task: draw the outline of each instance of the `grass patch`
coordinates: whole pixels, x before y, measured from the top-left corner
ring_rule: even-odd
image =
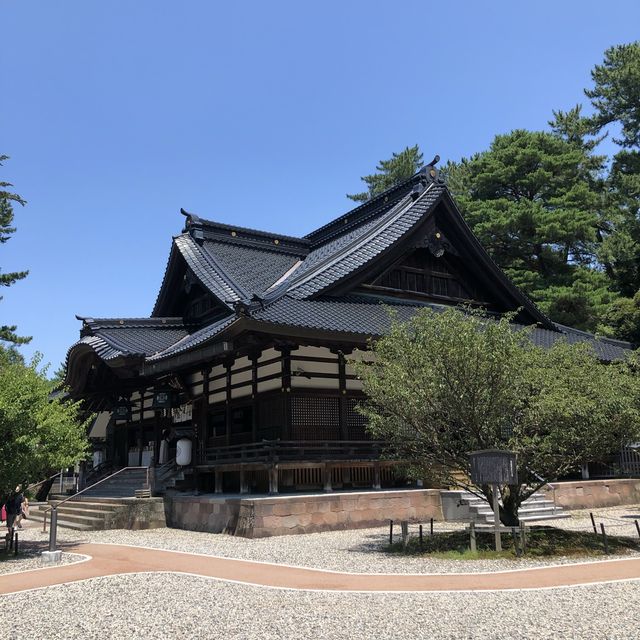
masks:
[[[514,540],[511,534],[502,533],[503,552],[497,553],[494,548],[494,533],[476,532],[477,552],[470,552],[469,531],[454,531],[456,532],[436,533],[433,537],[425,535],[421,546],[417,536],[411,536],[405,548],[397,534],[397,541],[385,547],[388,552],[402,555],[435,557],[445,559],[468,560],[506,558],[512,559],[517,557]],[[525,557],[582,556],[605,556],[602,536],[592,532],[572,531],[548,527],[532,527],[527,529]],[[640,541],[627,537],[620,537],[607,535],[609,554],[624,554],[634,551],[640,551]]]

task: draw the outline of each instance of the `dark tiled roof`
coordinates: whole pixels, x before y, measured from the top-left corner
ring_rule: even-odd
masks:
[[[165,349],[188,335],[188,329],[180,319],[174,318],[167,318],[153,319],[85,319],[82,331],[83,336],[80,343],[90,346],[104,359],[112,359],[121,355],[142,355],[149,356]]]
[[[299,256],[306,255],[311,245],[310,241],[306,239],[237,226],[225,224],[203,219],[195,215],[182,211],[188,217],[184,232],[199,237],[203,240],[209,240],[227,242],[235,244],[278,251],[282,253],[292,253]]]
[[[296,271],[292,276],[292,281],[287,288],[288,295],[303,299],[323,291],[378,257],[383,252],[389,248],[412,229],[433,207],[445,189],[444,185],[433,182],[415,202],[409,195],[402,199],[384,215],[378,218],[370,224],[365,232],[357,236],[344,246],[339,246],[307,273],[300,274]]]
[[[295,263],[299,261],[299,257],[291,254],[262,249],[224,242],[217,242],[205,240],[203,246],[204,251],[214,258],[228,276],[248,294],[262,294],[291,268]]]
[[[349,295],[335,298],[320,298],[313,300],[301,300],[289,297],[283,298],[263,310],[254,314],[255,318],[268,323],[309,328],[328,331],[361,334],[373,337],[384,335],[390,329],[392,314],[399,322],[405,322],[411,319],[420,308],[428,307],[441,311],[445,306],[431,304],[414,304],[390,299],[376,300],[372,297]],[[531,337],[534,344],[544,347],[550,347],[558,341],[565,340],[570,344],[585,342],[592,346],[597,356],[603,360],[610,361],[624,358],[630,348],[629,343],[600,339],[585,332],[559,327],[559,332],[539,327],[532,327]],[[524,325],[513,325],[518,328],[524,328]]]
[[[336,286],[397,245],[431,214],[445,194],[445,205],[449,201],[445,184],[433,181],[416,197],[411,192],[426,174],[418,175],[301,239],[211,222],[188,213],[185,233],[175,238],[163,285],[163,291],[181,272],[176,272],[181,256],[201,284],[229,308],[229,316],[197,330],[183,325],[181,319],[173,318],[85,320],[80,344],[93,349],[105,360],[128,354],[144,354],[149,363],[158,362],[222,339],[227,329],[243,314],[264,324],[308,328],[330,332],[377,336],[386,333],[390,325],[389,307],[393,308],[399,321],[409,320],[419,308],[426,306],[439,309],[444,307],[369,295],[331,295]],[[487,269],[513,297],[516,305],[531,306],[531,315],[547,327],[531,329],[534,344],[549,346],[558,340],[590,343],[603,361],[623,358],[630,345],[602,339],[570,328],[554,325],[519,293],[486,255]],[[454,218],[471,234],[459,213],[454,212]],[[470,236],[476,252],[483,253],[476,240]]]
[[[232,281],[222,269],[210,252],[203,250],[187,233],[175,238],[175,243],[192,271],[201,283],[217,298],[222,302],[227,303],[247,297],[247,292],[243,290],[240,284]]]
[[[424,178],[425,173],[419,172],[404,182],[399,184],[376,196],[355,208],[336,218],[305,236],[305,239],[309,240],[314,248],[323,243],[354,228],[371,219],[384,214],[400,200],[410,192],[412,187]]]
[[[191,334],[186,336],[169,346],[165,349],[146,359],[152,362],[162,360],[181,353],[191,350],[213,338],[223,330],[232,324],[237,319],[235,315],[231,315],[218,321]]]

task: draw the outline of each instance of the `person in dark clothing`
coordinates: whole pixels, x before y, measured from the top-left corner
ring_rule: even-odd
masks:
[[[6,522],[9,533],[13,534],[15,520],[22,512],[22,504],[24,497],[18,485],[13,494],[8,498],[6,505]]]

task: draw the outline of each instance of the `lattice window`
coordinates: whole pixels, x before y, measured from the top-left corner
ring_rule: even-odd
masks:
[[[339,415],[339,403],[337,397],[299,397],[293,396],[291,402],[292,440],[340,440]]]
[[[356,406],[362,401],[358,398],[346,398],[346,412],[348,439],[351,440],[370,440],[370,435],[366,432],[367,419],[356,410]]]

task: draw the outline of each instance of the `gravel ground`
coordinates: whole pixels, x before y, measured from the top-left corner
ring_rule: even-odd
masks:
[[[34,569],[38,569],[77,562],[83,560],[84,556],[78,554],[62,553],[61,561],[54,565],[42,561],[39,550],[36,554],[28,554],[16,556],[10,555],[6,558],[0,557],[0,575],[10,573],[26,571]]]
[[[38,525],[31,520],[28,524],[25,520],[23,529],[18,531],[19,545],[19,555],[15,556],[13,550],[5,552],[5,538],[6,530],[3,526],[0,530],[0,575],[13,572],[24,571],[52,566],[51,564],[43,562],[41,558],[41,552],[47,549],[46,538],[38,529]],[[67,564],[81,560],[84,556],[63,552],[60,564]]]
[[[68,639],[209,638],[252,639],[312,638],[323,639],[404,639],[430,637],[442,639],[497,639],[510,638],[543,640],[561,638],[593,640],[610,639],[631,640],[639,638],[640,581],[614,584],[530,592],[419,594],[342,594],[301,592],[260,588],[224,583],[197,577],[168,574],[151,574],[110,577],[2,597],[0,611],[0,626],[6,639]]]
[[[421,557],[405,557],[388,554],[381,550],[388,541],[388,528],[383,528],[328,532],[313,534],[275,537],[252,540],[225,535],[194,532],[168,528],[145,531],[114,530],[90,532],[77,532],[60,528],[57,535],[60,541],[86,541],[136,545],[275,563],[351,572],[376,573],[460,573],[492,571],[553,564],[562,564],[585,561],[583,557],[557,557],[550,560],[540,559],[509,559],[464,561]],[[640,505],[594,510],[596,522],[605,522],[609,534],[637,536],[632,516],[640,513]],[[570,519],[551,521],[553,526],[575,529],[591,530],[592,526],[588,511],[575,513]],[[22,534],[25,539],[42,540],[47,537],[32,523]],[[462,527],[452,523],[436,523],[435,531]],[[417,535],[417,527],[412,527],[413,534]],[[399,537],[399,526],[395,533]]]

